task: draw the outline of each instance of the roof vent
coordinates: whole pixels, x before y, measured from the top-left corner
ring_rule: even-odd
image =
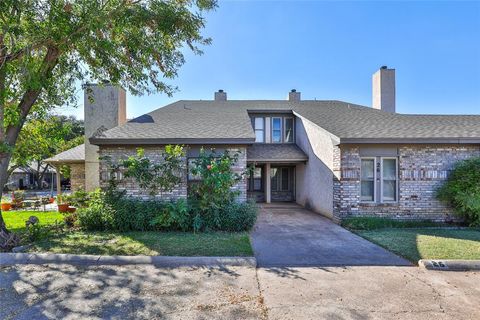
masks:
[[[297,89],[293,89],[289,92],[288,97],[288,101],[300,101],[301,99],[301,93],[296,90]]]
[[[223,89],[219,89],[218,91],[214,93],[214,100],[217,101],[226,101],[227,99],[227,94]]]

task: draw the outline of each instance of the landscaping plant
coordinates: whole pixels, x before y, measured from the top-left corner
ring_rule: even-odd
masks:
[[[477,157],[458,162],[451,172],[447,180],[437,191],[437,197],[451,205],[459,216],[465,219],[466,222],[473,226],[480,226],[480,157]]]

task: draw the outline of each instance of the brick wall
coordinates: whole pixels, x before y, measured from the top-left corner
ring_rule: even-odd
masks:
[[[130,156],[136,155],[137,151],[137,147],[133,146],[101,146],[99,150],[100,166],[100,187],[104,188],[108,186],[108,165],[106,160],[102,159],[102,157],[109,156],[111,163],[117,163],[122,159],[126,159]],[[119,180],[118,189],[122,190],[126,190],[128,196],[136,197],[144,199],[152,198],[148,190],[141,189],[140,187],[133,178],[125,178],[122,173]],[[170,192],[161,194],[157,193],[154,198],[168,200],[172,199],[187,198],[187,182],[186,169],[182,176],[182,182],[178,185]],[[146,156],[155,162],[160,162],[162,159],[162,154],[164,150],[164,146],[142,146]],[[186,157],[184,160],[186,165]]]
[[[70,169],[70,177],[71,189],[72,191],[85,190],[85,164],[83,163],[73,163],[69,165]]]
[[[334,214],[338,218],[355,215],[363,215],[386,216],[401,219],[429,219],[442,221],[454,218],[452,209],[436,199],[435,191],[446,179],[450,170],[456,162],[475,156],[480,156],[480,146],[476,145],[398,145],[398,154],[399,177],[398,184],[398,201],[394,203],[360,203],[360,146],[342,146],[335,152],[334,163]]]
[[[121,160],[136,154],[138,146],[101,146],[99,152],[100,158],[108,156],[114,164]],[[172,192],[154,195],[158,199],[173,199],[186,198],[188,193],[187,164],[187,158],[185,158],[185,169],[182,176],[182,182],[173,189]],[[124,178],[122,174],[122,178],[119,182],[118,188],[126,191],[129,196],[147,199],[151,197],[148,191],[143,189],[131,178]],[[164,149],[163,146],[142,146],[145,152],[145,156],[149,157],[152,161],[157,162],[162,160],[161,156]],[[231,151],[237,150],[240,152],[239,156],[239,160],[233,168],[234,172],[241,173],[246,169],[246,147],[236,147],[228,149]],[[108,186],[108,169],[106,160],[100,160],[100,186],[103,188]],[[234,186],[234,189],[239,191],[238,201],[245,202],[246,200],[247,181],[244,179]]]

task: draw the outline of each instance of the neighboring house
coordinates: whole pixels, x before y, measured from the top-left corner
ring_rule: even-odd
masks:
[[[35,181],[35,177],[37,174],[37,170],[36,165],[32,165],[15,168],[9,177],[8,181],[5,187],[9,190],[17,190],[34,189],[39,187],[37,181]],[[41,164],[40,169],[41,172],[45,171],[41,184],[40,189],[47,189],[51,187],[52,183],[55,183],[55,179],[56,174],[54,170],[50,167],[46,168],[47,163]]]
[[[98,157],[108,156],[114,161],[135,154],[138,147],[144,148],[147,156],[156,159],[166,144],[184,144],[187,148],[186,164],[190,165],[202,147],[235,150],[241,154],[235,170],[242,173],[249,164],[255,167],[251,175],[235,187],[241,192],[240,202],[250,198],[265,202],[294,201],[319,213],[337,220],[350,215],[374,215],[408,219],[424,218],[438,220],[450,219],[453,211],[435,198],[435,191],[445,180],[456,161],[480,155],[480,115],[409,115],[395,113],[395,70],[383,67],[373,75],[373,108],[337,101],[302,101],[300,93],[292,90],[285,101],[275,100],[232,101],[227,99],[227,94],[221,90],[215,93],[214,101],[179,101],[126,122],[125,90],[107,85],[89,85],[88,94],[95,99],[85,99],[86,146],[85,187],[90,190],[98,186],[106,186],[108,174],[106,162]],[[163,196],[170,198],[186,197],[189,184],[194,179],[185,172],[183,181],[172,193]],[[125,179],[119,186],[132,196],[147,196],[132,180]]]

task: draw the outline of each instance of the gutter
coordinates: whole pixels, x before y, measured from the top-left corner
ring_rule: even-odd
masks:
[[[478,138],[340,138],[339,144],[403,144],[480,144],[480,137]]]
[[[179,144],[194,145],[217,144],[231,145],[246,144],[253,144],[256,140],[253,138],[201,138],[200,139],[194,138],[166,138],[168,139],[157,138],[147,139],[149,138],[139,139],[132,139],[124,138],[120,139],[116,138],[111,139],[107,138],[103,138],[91,137],[89,140],[91,144],[96,145],[156,145]]]

